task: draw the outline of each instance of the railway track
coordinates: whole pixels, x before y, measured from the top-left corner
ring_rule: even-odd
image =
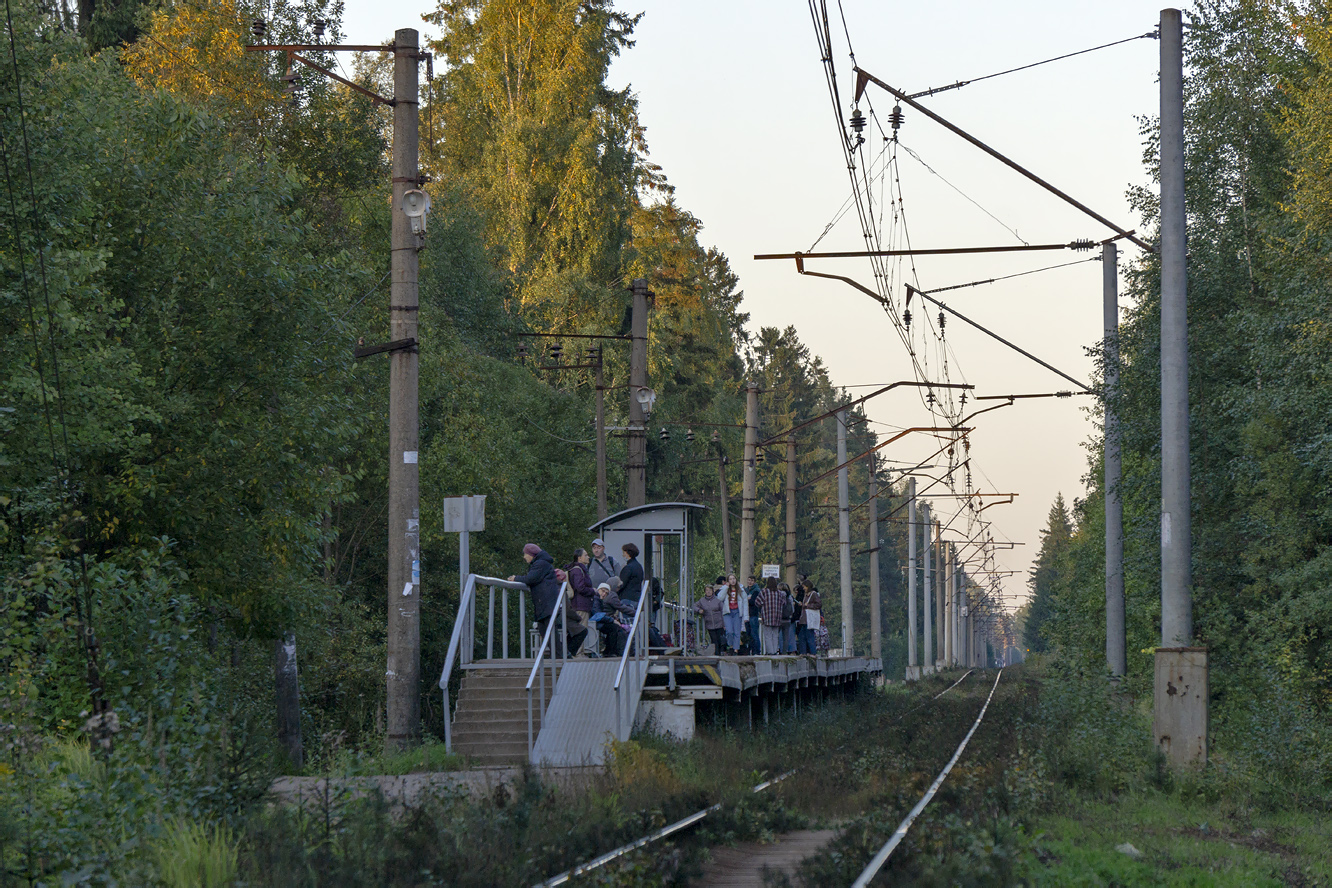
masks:
[[[707,869],[689,884],[700,886],[760,885],[764,866],[795,875],[795,884],[887,884],[886,873],[920,849],[906,838],[914,831],[931,832],[929,811],[944,816],[976,788],[978,773],[989,771],[985,784],[1002,775],[1002,736],[992,736],[986,721],[1006,710],[1020,691],[1015,681],[1007,695],[1000,693],[1002,669],[990,683],[987,673],[971,671],[904,708],[870,715],[866,727],[816,759],[798,765],[754,786],[750,793],[780,792],[784,802],[815,820],[839,824],[839,830],[792,834],[789,841],[727,850],[718,855],[725,864]],[[632,856],[651,855],[668,836],[686,844],[697,827],[723,809],[719,802],[542,882],[538,886],[586,883],[589,878],[600,884],[617,883],[611,871]],[[976,755],[990,756],[984,769],[974,765]],[[950,776],[964,785],[950,792]]]

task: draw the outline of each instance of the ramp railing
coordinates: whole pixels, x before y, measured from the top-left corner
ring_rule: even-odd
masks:
[[[644,611],[651,594],[650,582],[644,582],[613,685],[616,698],[616,740],[627,741],[632,730],[636,707],[635,702],[642,691],[645,669],[637,668],[632,671],[626,683],[625,678],[626,667],[630,659],[645,666],[648,654],[648,619],[644,617]]]
[[[456,618],[439,684],[443,697],[444,732],[446,749],[452,752],[451,723],[451,710],[449,700],[449,683],[455,666],[464,668],[474,662],[476,650],[475,625],[477,614],[477,587],[488,587],[488,608],[485,659],[495,659],[496,589],[500,590],[502,595],[501,607],[500,656],[504,659],[509,659],[509,592],[517,592],[519,629],[525,630],[527,586],[523,583],[475,574],[469,574],[463,589]],[[519,631],[519,655],[521,659],[527,659],[527,631]]]
[[[547,624],[541,643],[534,656],[534,663],[526,684],[527,700],[527,746],[529,761],[534,746],[533,720],[533,695],[534,683],[539,683],[539,713],[544,723],[547,705],[545,692],[546,678],[545,658],[548,651],[550,655],[549,667],[551,679],[551,691],[553,696],[559,673],[568,658],[568,610],[566,604],[570,597],[567,593],[570,584],[566,580],[561,586],[556,607]],[[552,638],[563,618],[556,643],[552,646]]]

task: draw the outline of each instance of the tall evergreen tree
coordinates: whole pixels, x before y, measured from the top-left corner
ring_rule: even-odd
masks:
[[[1065,561],[1072,535],[1072,527],[1065,502],[1060,492],[1049,510],[1046,527],[1041,530],[1041,547],[1028,576],[1029,605],[1023,630],[1023,641],[1026,648],[1032,653],[1045,651],[1050,647],[1044,631],[1055,611],[1055,599],[1062,583],[1066,580]]]

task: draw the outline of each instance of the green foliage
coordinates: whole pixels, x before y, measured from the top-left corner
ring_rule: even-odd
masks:
[[[238,853],[233,834],[226,827],[218,825],[211,826],[180,820],[169,825],[164,836],[155,844],[154,853],[160,879],[170,888],[224,888],[233,884],[238,868]]]

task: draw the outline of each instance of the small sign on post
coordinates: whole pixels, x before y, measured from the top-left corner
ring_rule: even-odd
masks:
[[[780,565],[774,564],[763,564],[761,570],[761,577],[765,579],[768,578],[780,578]]]
[[[470,572],[469,534],[473,531],[483,531],[485,524],[485,494],[444,498],[444,532],[456,532],[460,534],[460,554],[459,559],[460,581],[460,596],[465,589],[467,578]]]

